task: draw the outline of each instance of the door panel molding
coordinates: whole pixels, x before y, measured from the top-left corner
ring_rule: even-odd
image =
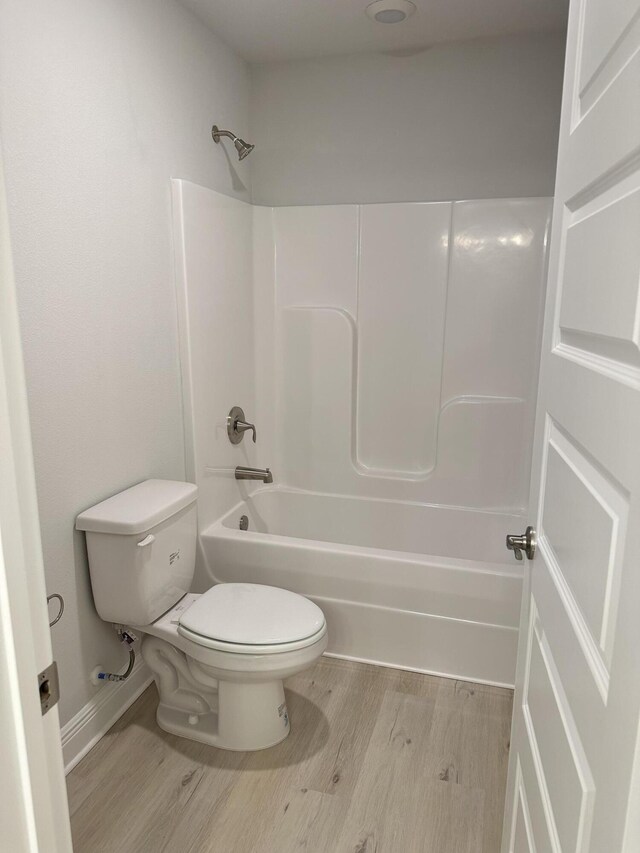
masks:
[[[536,853],[536,848],[526,792],[519,757],[516,764],[516,779],[514,796],[513,817],[510,839],[510,850],[514,853]],[[524,848],[522,841],[526,844]]]
[[[546,834],[551,846],[551,853],[563,853],[555,821],[551,799],[546,780],[543,762],[541,756],[530,710],[526,698],[528,694],[535,621],[537,617],[537,609],[535,600],[532,596],[527,639],[527,646],[523,692],[523,698],[521,708],[523,722],[526,735],[526,745],[531,761],[535,777],[537,790],[539,795],[546,826]]]
[[[619,599],[619,592],[629,513],[629,494],[622,486],[591,462],[559,427],[552,423],[548,440],[550,453],[546,454],[543,481],[546,485],[549,475],[549,459],[557,459],[560,469],[552,473],[563,482],[555,484],[562,490],[561,500],[568,505],[565,512],[550,499],[543,510],[539,534],[552,553],[546,555],[571,591],[592,636],[603,658],[608,678]],[[564,537],[563,548],[567,558],[563,561],[559,553],[559,545],[554,546],[554,535]],[[592,530],[580,533],[579,525],[588,521]],[[598,544],[595,534],[601,532],[601,553],[598,554]],[[554,534],[550,535],[546,521],[547,515]],[[591,517],[586,518],[591,508]]]
[[[562,850],[584,850],[587,843],[593,812],[595,785],[590,766],[566,695],[557,670],[549,644],[543,632],[537,609],[534,602],[532,623],[533,627],[529,652],[530,658],[524,698],[531,724],[531,731],[536,741],[536,749],[540,757],[546,786],[549,791],[552,811]],[[544,730],[545,737],[541,742],[536,736],[536,730]],[[553,809],[553,803],[563,802],[563,809]],[[548,773],[544,762],[549,766],[552,762],[556,765]]]

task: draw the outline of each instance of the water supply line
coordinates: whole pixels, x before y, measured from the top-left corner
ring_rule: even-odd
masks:
[[[100,667],[93,673],[92,678],[97,685],[102,681],[117,682],[121,682],[127,679],[130,675],[134,667],[136,657],[134,649],[132,647],[137,638],[136,636],[121,625],[114,625],[122,643],[128,648],[129,658],[129,663],[124,673],[121,674],[102,671]]]

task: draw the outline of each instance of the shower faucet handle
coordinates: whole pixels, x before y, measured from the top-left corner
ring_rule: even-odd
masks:
[[[246,421],[244,413],[241,407],[235,406],[230,410],[227,420],[227,431],[229,439],[232,444],[239,444],[242,440],[246,431],[251,430],[252,434],[253,442],[256,443],[257,437],[256,429],[255,425]]]
[[[241,420],[235,421],[235,430],[240,433],[250,430],[252,431],[252,438],[254,443],[256,443],[257,437],[256,429],[255,425]]]

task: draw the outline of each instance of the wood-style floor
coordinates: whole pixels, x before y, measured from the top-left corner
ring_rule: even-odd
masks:
[[[316,853],[499,853],[512,701],[508,690],[324,658],[312,668],[285,682],[292,732],[282,744],[258,753],[235,753],[215,749],[161,732],[155,723],[156,691],[152,685],[69,775],[68,784],[75,853],[288,853],[295,850]]]

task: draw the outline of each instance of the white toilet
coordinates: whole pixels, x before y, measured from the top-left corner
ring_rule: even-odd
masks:
[[[168,732],[226,749],[246,751],[267,748],[283,740],[290,730],[282,680],[312,664],[327,647],[327,631],[324,615],[314,603],[297,594],[269,586],[240,583],[218,584],[202,595],[188,592],[194,575],[197,538],[196,485],[166,480],[148,480],[124,491],[79,514],[75,527],[86,532],[93,595],[98,614],[106,621],[127,626],[143,634],[142,656],[154,674],[160,699],[156,717],[160,727]]]

